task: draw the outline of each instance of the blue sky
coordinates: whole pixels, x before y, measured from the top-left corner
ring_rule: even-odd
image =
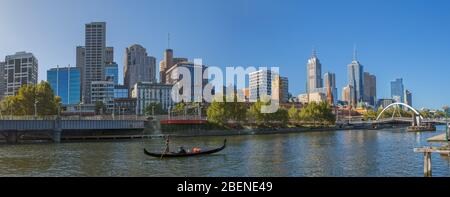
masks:
[[[313,47],[317,48],[319,57],[323,65],[323,70],[335,72],[339,93],[347,81],[347,64],[351,63],[353,46],[357,45],[359,59],[365,70],[377,76],[378,98],[390,96],[390,81],[402,76],[405,85],[413,94],[414,107],[440,108],[446,104],[450,104],[449,78],[450,50],[450,1],[444,0],[338,0],[316,0],[312,1],[300,0],[286,1],[262,0],[102,0],[2,0],[0,16],[0,57],[20,51],[32,51],[39,60],[39,79],[46,80],[46,69],[58,66],[75,65],[75,46],[84,44],[84,24],[93,21],[107,21],[107,44],[115,48],[115,60],[119,63],[122,74],[124,48],[136,42],[146,47],[150,55],[154,56],[160,61],[167,46],[167,33],[171,34],[171,46],[174,50],[175,56],[192,58],[202,58],[204,63],[211,66],[279,66],[281,74],[290,78],[290,92],[296,95],[305,91],[306,62],[310,55]]]

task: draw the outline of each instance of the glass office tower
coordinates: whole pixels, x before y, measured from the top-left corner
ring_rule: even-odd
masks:
[[[50,84],[52,88],[55,95],[61,97],[62,102],[64,105],[73,104],[78,104],[80,101],[80,97],[81,93],[80,88],[81,86],[80,69],[76,67],[64,67],[62,68],[53,68],[47,71],[47,80]]]

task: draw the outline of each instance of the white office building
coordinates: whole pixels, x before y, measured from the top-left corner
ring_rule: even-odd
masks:
[[[171,94],[173,85],[167,84],[157,84],[149,82],[137,82],[134,86],[132,93],[132,98],[136,98],[136,113],[139,115],[143,115],[145,109],[149,104],[154,103],[160,103],[163,109],[167,110],[174,105]]]
[[[23,52],[19,52],[13,55],[6,56],[5,60],[4,73],[4,77],[5,83],[4,87],[5,93],[4,91],[4,96],[13,96],[17,94],[18,90],[22,85],[29,84],[37,84],[38,80],[38,61],[32,53]]]
[[[102,102],[105,105],[107,112],[112,112],[112,111],[114,107],[114,89],[115,85],[113,81],[92,81],[91,84],[91,90],[90,88],[91,95],[91,99],[92,103]]]

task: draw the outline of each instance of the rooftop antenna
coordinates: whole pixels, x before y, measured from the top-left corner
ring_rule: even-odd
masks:
[[[317,51],[315,47],[313,45],[312,56],[313,57],[317,57]]]
[[[353,55],[353,61],[357,61],[357,51],[356,44],[354,44]]]
[[[170,49],[170,33],[168,33],[168,49]]]

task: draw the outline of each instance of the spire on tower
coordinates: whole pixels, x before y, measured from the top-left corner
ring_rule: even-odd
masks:
[[[354,45],[353,54],[353,61],[358,61],[357,56],[357,51],[356,44]]]
[[[317,57],[317,51],[315,47],[313,47],[312,54],[313,59],[315,57]]]
[[[170,49],[170,33],[168,33],[168,49]]]

